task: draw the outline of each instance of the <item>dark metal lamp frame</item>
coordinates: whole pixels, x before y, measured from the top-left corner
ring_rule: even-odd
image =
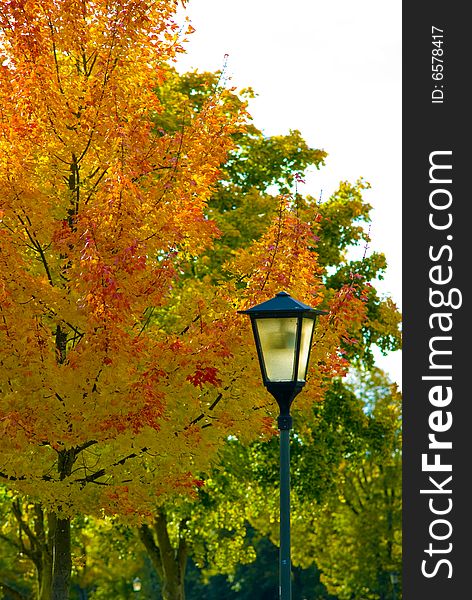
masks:
[[[308,366],[313,335],[318,315],[328,314],[327,311],[317,310],[293,298],[285,292],[279,292],[274,298],[244,311],[238,311],[242,314],[246,314],[250,317],[260,366],[263,381],[264,385],[277,402],[280,412],[278,423],[280,429],[290,429],[292,425],[292,419],[290,415],[290,409],[292,402],[305,385],[306,381],[297,379],[299,364],[303,318],[309,318],[314,321],[307,358],[306,370]],[[256,323],[260,318],[297,318],[297,326],[293,372],[291,381],[273,381],[268,378],[262,347]]]

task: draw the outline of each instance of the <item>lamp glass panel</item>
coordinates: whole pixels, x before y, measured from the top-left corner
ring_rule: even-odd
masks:
[[[292,381],[294,376],[294,368],[296,344],[297,322],[297,317],[284,318],[257,318],[256,321],[267,378],[271,381]]]
[[[314,319],[308,318],[303,318],[302,323],[300,347],[300,350],[297,379],[299,381],[305,381],[311,344],[314,323]]]

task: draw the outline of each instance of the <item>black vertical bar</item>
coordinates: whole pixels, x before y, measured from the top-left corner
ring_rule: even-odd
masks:
[[[293,381],[298,381],[298,375],[300,356],[301,336],[302,330],[303,316],[296,316],[296,322],[297,326],[296,329],[296,333],[294,362]]]
[[[291,585],[291,550],[290,527],[290,447],[289,443],[290,439],[290,428],[280,428],[280,543],[279,560],[280,600],[292,600]]]
[[[468,337],[472,329],[466,309],[470,303],[466,279],[470,279],[471,197],[468,178],[471,171],[471,117],[467,90],[470,70],[470,22],[466,15],[466,4],[430,0],[403,4],[403,258],[404,293],[403,406],[404,428],[403,466],[403,596],[404,600],[463,598],[470,596],[470,544],[471,534],[469,478],[471,425]]]

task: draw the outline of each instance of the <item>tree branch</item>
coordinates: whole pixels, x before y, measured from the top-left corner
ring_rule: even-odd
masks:
[[[0,589],[7,593],[7,597],[12,599],[10,600],[25,600],[28,598],[22,594],[14,588],[12,587],[8,584],[2,581],[1,583],[0,581]]]
[[[75,483],[80,483],[84,485],[87,483],[93,483],[101,485],[107,485],[107,483],[95,481],[107,475],[107,468],[103,468],[90,475],[74,480]],[[139,454],[137,453],[133,453],[117,461],[110,466],[115,467],[123,464],[130,459],[138,457],[143,453],[147,452],[148,448],[146,447],[141,449]]]
[[[149,557],[161,581],[163,580],[164,575],[163,570],[160,550],[154,540],[151,530],[148,525],[144,524],[138,528],[138,534],[141,541],[145,547]]]
[[[12,502],[12,511],[16,519],[21,532],[22,530],[27,537],[30,545],[30,549],[33,550],[37,544],[37,540],[36,536],[31,529],[28,524],[23,518],[23,514],[21,510],[20,500],[18,498]],[[22,549],[27,553],[27,548]],[[20,543],[23,545],[21,541],[21,534],[20,537]]]
[[[79,446],[76,446],[75,449],[76,455],[78,454],[89,447],[98,443],[96,440],[90,440],[86,442]]]

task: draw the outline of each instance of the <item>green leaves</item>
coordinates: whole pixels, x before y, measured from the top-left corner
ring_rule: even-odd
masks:
[[[267,190],[274,185],[278,193],[287,193],[291,190],[297,174],[304,173],[308,166],[314,166],[319,169],[323,165],[327,155],[325,151],[310,148],[302,137],[298,130],[291,130],[288,135],[264,136],[260,131],[253,127],[249,127],[247,133],[237,135],[236,140],[237,148],[230,153],[224,169],[225,176],[222,183],[223,188],[225,179],[231,182],[242,194],[254,188],[260,191]]]

